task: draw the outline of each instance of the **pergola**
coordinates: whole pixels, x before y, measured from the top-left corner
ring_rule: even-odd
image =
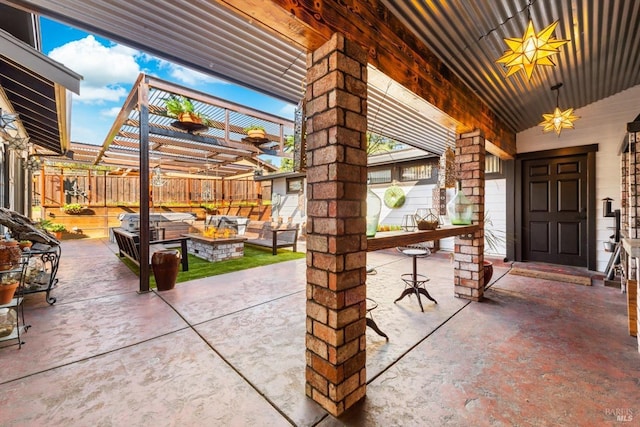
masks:
[[[197,175],[215,174],[219,178],[226,178],[253,173],[253,165],[242,160],[256,159],[261,153],[287,157],[292,155],[285,152],[285,138],[294,133],[294,123],[290,120],[232,103],[149,76],[140,74],[108,134],[102,147],[93,160],[93,164],[114,166],[140,170],[140,188],[150,188],[150,170],[155,168]],[[194,110],[209,118],[209,126],[188,126],[167,115],[164,100],[173,95],[189,98],[194,104]],[[148,192],[140,192],[140,224],[149,224],[150,197]],[[140,259],[148,259],[150,235],[148,226],[141,226],[140,231]],[[140,292],[149,291],[149,263],[140,263]],[[243,129],[252,125],[265,127],[266,135],[264,139],[248,138]]]
[[[141,74],[135,83],[101,148],[92,161],[96,164],[143,171],[156,168],[193,175],[214,175],[220,178],[225,178],[252,173],[254,166],[242,160],[250,159],[257,165],[265,162],[257,157],[263,153],[283,157],[291,157],[291,153],[285,152],[284,140],[295,131],[293,121],[227,101],[146,75]],[[167,116],[164,100],[172,96],[183,96],[192,100],[196,111],[209,118],[209,126],[196,129],[187,128],[174,118]],[[263,126],[266,131],[266,139],[248,138],[243,129],[251,125]],[[141,165],[142,149],[148,153],[148,166]],[[148,149],[142,148],[143,136],[148,134]]]

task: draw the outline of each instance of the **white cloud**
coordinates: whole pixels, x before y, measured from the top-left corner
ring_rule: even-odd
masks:
[[[80,142],[87,143],[95,145],[102,145],[107,131],[101,132],[102,129],[97,129],[94,127],[86,127],[81,124],[73,124],[71,130],[71,140],[75,142]]]
[[[104,109],[100,111],[100,115],[104,117],[113,118],[117,117],[121,110],[121,107],[113,107],[108,109]]]
[[[128,91],[123,85],[130,87],[134,82],[140,72],[140,68],[136,61],[136,57],[140,55],[139,51],[120,45],[104,46],[91,35],[82,39],[73,41],[52,50],[48,55],[53,59],[63,64],[83,76],[81,83],[80,96],[74,98],[78,101],[88,103],[102,103],[110,101],[119,101],[127,95]]]
[[[290,104],[285,104],[279,111],[279,115],[286,118],[293,119],[295,115],[296,105]]]
[[[170,76],[179,82],[189,86],[196,86],[199,84],[204,84],[217,83],[226,84],[227,82],[201,72],[160,59],[158,61],[160,68],[168,69]]]

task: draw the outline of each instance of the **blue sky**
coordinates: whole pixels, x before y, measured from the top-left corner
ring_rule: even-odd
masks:
[[[76,29],[45,18],[41,18],[42,48],[44,53],[82,76],[80,96],[73,94],[71,130],[71,141],[101,145],[139,73],[143,72],[214,96],[287,118],[292,119],[295,106],[245,88],[237,86],[152,56],[146,53]]]

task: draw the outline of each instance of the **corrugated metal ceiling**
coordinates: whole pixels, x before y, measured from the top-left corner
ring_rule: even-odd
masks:
[[[31,142],[45,149],[49,153],[62,153],[62,146],[58,123],[59,117],[57,113],[55,83],[35,73],[23,66],[5,57],[0,54],[0,85],[4,90],[15,111],[18,115]]]
[[[542,120],[542,114],[555,108],[556,98],[550,87],[558,82],[564,82],[559,101],[561,108],[579,108],[640,83],[640,2],[631,0],[533,0],[530,12],[537,32],[558,19],[555,37],[572,39],[554,59],[558,66],[540,68],[529,80],[520,73],[505,79],[505,69],[494,62],[506,49],[503,37],[521,37],[526,26],[528,0],[465,0],[418,2],[382,0],[385,5],[478,94],[497,115],[516,132],[535,126]],[[201,1],[183,2],[148,2],[84,0],[1,0],[53,18],[170,60],[226,79],[294,103],[300,98],[305,71],[305,56],[303,52],[214,2]],[[430,119],[430,111],[405,105],[401,97],[389,95],[388,87],[383,84],[370,88],[369,119],[370,130],[437,154],[449,143],[448,130]],[[425,126],[428,132],[419,131]]]
[[[280,39],[213,2],[178,2],[164,2],[160,3],[87,0],[45,0],[41,1],[8,1],[10,3],[104,36],[113,40],[175,62],[222,78],[296,104],[302,96],[303,83],[306,73],[306,53],[284,42]],[[369,117],[369,127],[371,131],[426,150],[439,155],[451,140],[447,140],[448,130],[430,119],[414,106],[405,105],[397,96],[390,93],[387,81],[380,77],[378,86],[369,88],[369,111],[377,111],[376,116]],[[426,129],[432,132],[416,131],[415,129]],[[377,72],[370,68],[370,75]]]
[[[67,88],[78,93],[80,76],[65,68],[7,32],[0,30],[0,92],[5,95],[13,111],[17,114],[22,127],[39,153],[49,154],[62,153],[68,148],[69,142],[67,107]]]
[[[533,0],[529,11],[537,32],[555,21],[560,21],[554,33],[557,39],[571,39],[553,58],[556,67],[538,67],[530,81],[521,71],[505,79],[506,70],[494,61],[506,50],[505,38],[522,36],[526,28],[528,16],[528,0],[461,0],[418,2],[382,0],[385,5],[398,17],[493,110],[509,126],[518,132],[535,126],[542,120],[542,114],[551,112],[556,104],[556,94],[549,89],[555,84],[562,81],[559,103],[561,108],[579,108],[617,93],[640,83],[640,0]]]

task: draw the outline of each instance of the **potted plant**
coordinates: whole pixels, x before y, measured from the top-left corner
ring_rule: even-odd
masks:
[[[20,282],[17,278],[8,278],[5,280],[4,278],[0,284],[0,305],[10,304],[14,296],[15,292],[18,287]]]
[[[264,127],[259,125],[251,125],[251,126],[244,128],[244,132],[251,138],[264,139],[266,138],[266,132]]]
[[[171,95],[170,97],[164,99],[167,116],[174,118],[183,123],[189,123],[200,124],[206,126],[210,124],[209,120],[200,113],[196,112],[192,99],[182,96]]]
[[[21,250],[29,249],[32,247],[33,243],[32,241],[28,240],[20,240],[18,243],[19,246]]]
[[[217,211],[217,205],[214,203],[202,203],[201,206],[207,213],[212,214],[216,213]]]
[[[66,232],[66,228],[63,224],[57,223],[50,223],[43,227],[43,228],[53,234],[58,241],[62,238],[62,234],[65,230]]]
[[[84,208],[81,204],[77,203],[69,203],[71,204],[66,204],[63,206],[63,210],[65,213],[74,215],[81,214],[84,209]]]

